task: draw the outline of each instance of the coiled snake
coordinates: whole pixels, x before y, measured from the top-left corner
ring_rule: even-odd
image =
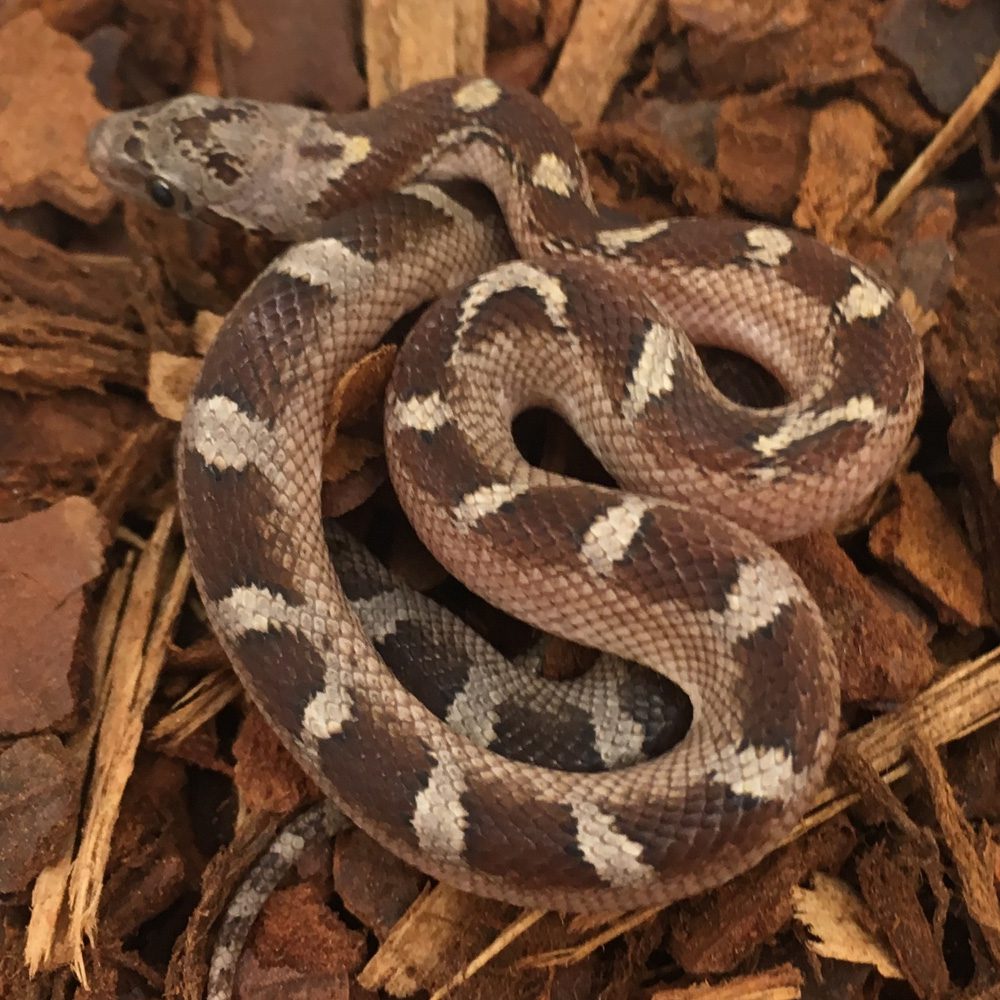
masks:
[[[614,221],[594,207],[584,167],[570,135],[537,99],[483,78],[422,84],[372,111],[338,116],[293,107],[189,96],[112,116],[92,134],[91,162],[111,186],[191,217],[230,222],[292,242],[242,297],[209,352],[182,424],[177,480],[188,549],[209,618],[249,693],[302,765],[346,814],[395,853],[453,885],[527,905],[574,910],[612,910],[666,902],[714,886],[752,865],[786,835],[811,801],[830,760],[840,716],[836,658],[819,612],[803,584],[767,543],[838,522],[888,477],[914,426],[923,383],[919,346],[891,291],[855,262],[798,233],[732,220]],[[566,696],[517,673],[446,614],[404,590],[344,542],[345,592],[330,560],[320,516],[320,471],[327,404],[338,378],[407,311],[434,298],[401,350],[386,402],[385,432],[391,480],[420,537],[449,571],[500,607],[538,627],[614,654]],[[578,482],[529,465],[513,443],[511,420],[533,405],[563,414],[618,482],[620,490]],[[790,400],[782,406],[755,410],[730,401],[708,379],[693,345],[726,347],[749,356],[778,377]],[[665,754],[654,753],[632,661],[666,678],[685,689],[694,718],[684,738]],[[573,727],[558,719],[530,726],[549,699],[563,701]],[[483,182],[498,201],[507,230],[482,190],[455,178]]]

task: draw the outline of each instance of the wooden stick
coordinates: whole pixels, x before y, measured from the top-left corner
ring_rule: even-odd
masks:
[[[879,230],[896,213],[903,203],[927,178],[967,129],[1000,85],[1000,51],[998,51],[990,67],[930,143],[912,163],[871,216],[873,227]]]

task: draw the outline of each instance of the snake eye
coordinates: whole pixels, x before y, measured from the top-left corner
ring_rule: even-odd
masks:
[[[159,177],[154,177],[149,181],[147,189],[150,197],[155,204],[164,209],[169,209],[173,207],[175,203],[175,199],[173,191],[171,187],[166,181]]]

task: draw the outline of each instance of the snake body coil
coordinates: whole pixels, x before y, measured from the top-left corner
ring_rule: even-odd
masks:
[[[244,294],[208,354],[181,428],[178,481],[187,544],[207,612],[245,687],[300,762],[351,819],[405,859],[455,885],[522,904],[573,910],[612,910],[665,902],[718,885],[771,851],[800,817],[823,779],[837,733],[839,706],[836,660],[820,614],[802,583],[767,543],[837,522],[889,475],[914,426],[922,386],[919,346],[892,293],[858,264],[797,233],[727,220],[613,224],[593,206],[586,174],[570,135],[534,97],[478,79],[440,81],[415,88],[373,111],[343,116],[247,101],[188,97],[113,116],[95,131],[90,149],[95,168],[111,185],[193,217],[232,222],[294,242]],[[406,591],[346,542],[331,564],[320,516],[321,460],[328,400],[338,379],[404,312],[435,298],[403,346],[387,400],[386,437],[392,481],[419,535],[450,571],[501,608],[540,627],[652,669],[649,698],[637,696],[636,668],[606,659],[561,701],[570,718],[535,726],[554,735],[545,748],[523,735],[554,690],[516,672],[451,617]],[[532,405],[549,407],[567,419],[622,487],[613,491],[529,466],[512,443],[511,420]],[[730,401],[709,380],[693,345],[726,347],[751,357],[777,376],[790,400],[780,407],[753,410]],[[684,739],[664,755],[651,746],[648,709],[661,676],[679,683],[692,703],[693,721]],[[483,182],[500,204],[506,231],[487,197],[457,177]]]

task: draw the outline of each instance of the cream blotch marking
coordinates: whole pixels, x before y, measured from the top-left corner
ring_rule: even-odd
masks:
[[[410,620],[407,614],[407,605],[394,590],[389,589],[368,598],[351,600],[351,605],[361,621],[366,635],[375,643],[383,643],[385,639],[394,634],[400,624]]]
[[[211,603],[210,610],[213,621],[225,635],[236,642],[249,632],[261,634],[274,630],[285,630],[309,642],[321,657],[325,667],[322,687],[304,709],[302,724],[306,732],[317,739],[326,739],[342,731],[343,725],[353,717],[353,701],[349,691],[341,682],[341,663],[344,657],[359,657],[365,654],[352,640],[331,637],[332,646],[327,644],[322,624],[331,618],[331,609],[324,603],[309,599],[300,604],[290,604],[283,595],[256,585],[236,586],[226,597]]]
[[[418,431],[434,433],[453,419],[452,410],[442,398],[440,392],[436,390],[428,394],[396,399],[393,409],[392,416],[400,426]]]
[[[744,255],[747,259],[768,267],[779,267],[793,247],[792,241],[786,233],[773,227],[759,226],[746,231],[744,235],[749,248]]]
[[[411,823],[417,837],[420,849],[432,858],[444,858],[452,862],[461,857],[465,844],[465,835],[468,824],[468,814],[460,798],[468,788],[465,771],[460,760],[455,759],[444,747],[435,750],[436,762],[431,769],[426,787],[416,795]]]
[[[850,270],[855,282],[845,295],[838,301],[836,307],[845,322],[850,323],[860,319],[874,320],[879,318],[893,301],[893,293],[879,284],[857,266],[852,265]]]
[[[489,299],[519,288],[531,290],[541,298],[548,319],[556,326],[564,328],[567,322],[567,295],[560,282],[544,270],[524,261],[512,261],[498,267],[476,279],[469,287],[461,303],[457,335],[459,342],[482,307]]]
[[[721,612],[710,612],[709,616],[715,626],[733,642],[741,641],[771,624],[781,613],[783,609],[802,599],[802,587],[788,565],[778,557],[766,557],[756,561],[748,560],[740,562],[735,581],[726,593],[726,608]]]
[[[469,739],[478,746],[486,748],[496,739],[500,718],[497,706],[503,699],[503,694],[493,686],[494,677],[491,672],[477,669],[478,663],[473,661],[468,664],[469,676],[462,688],[455,696],[446,713],[445,721],[450,728],[460,735]]]
[[[243,412],[235,401],[222,394],[192,401],[188,416],[188,447],[197,453],[206,465],[220,472],[231,471],[241,472],[258,462],[261,456],[261,443],[269,439],[271,431],[265,422]]]
[[[597,232],[597,241],[606,252],[614,254],[623,253],[635,244],[643,243],[668,230],[671,224],[671,220],[659,220],[646,225],[604,230]]]
[[[465,84],[451,95],[455,106],[464,112],[471,113],[487,109],[498,102],[503,92],[499,85],[494,81],[488,78],[481,78]]]
[[[570,166],[556,154],[551,152],[545,152],[540,155],[532,171],[531,179],[533,184],[537,187],[543,188],[563,197],[568,197],[577,189],[577,181]]]
[[[461,525],[472,526],[484,517],[495,513],[505,504],[514,500],[528,491],[528,484],[495,483],[482,486],[464,495],[453,510],[454,517]]]
[[[584,800],[570,802],[571,812],[577,826],[576,843],[584,859],[605,883],[614,887],[626,887],[654,880],[657,874],[654,868],[642,860],[643,847],[614,828],[615,817],[599,809],[594,803]]]
[[[673,389],[674,363],[679,351],[679,337],[673,330],[657,322],[652,322],[645,335],[641,353],[628,378],[625,388],[625,396],[622,402],[622,410],[628,416],[634,418],[640,415],[651,400],[669,393]]]
[[[357,254],[334,238],[323,238],[301,244],[290,249],[275,262],[273,268],[279,273],[304,282],[314,287],[326,289],[338,296],[369,285],[375,279],[376,265]]]
[[[845,403],[823,410],[798,413],[770,435],[761,435],[753,444],[754,450],[766,458],[775,458],[792,443],[806,439],[828,428],[844,422],[864,422],[875,426],[885,415],[885,409],[877,405],[872,396],[854,396]]]
[[[328,181],[336,181],[342,178],[349,169],[364,162],[368,157],[371,151],[371,141],[367,136],[359,135],[351,135],[325,126],[325,136],[321,133],[327,144],[334,144],[340,146],[341,151],[339,156],[328,161],[324,171],[324,175]]]
[[[645,728],[622,708],[618,683],[606,685],[606,697],[594,703],[590,718],[594,731],[595,747],[604,765],[609,769],[630,764],[644,757]]]
[[[636,496],[627,496],[622,502],[597,516],[585,534],[580,551],[582,557],[597,572],[603,574],[610,572],[616,563],[624,556],[640,528],[644,516],[651,508],[650,502]]]
[[[795,792],[795,764],[793,756],[783,747],[766,746],[751,744],[746,746],[737,745],[721,752],[715,772],[716,777],[725,783],[735,794],[750,796],[759,800],[781,800]]]
[[[417,183],[401,188],[399,193],[415,197],[430,204],[456,222],[469,227],[480,225],[474,213],[449,196],[438,186],[431,184]]]

